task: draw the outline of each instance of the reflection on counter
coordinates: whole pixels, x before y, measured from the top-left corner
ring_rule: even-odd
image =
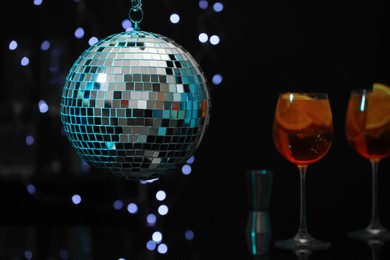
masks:
[[[136,259],[225,259],[272,260],[313,260],[320,259],[332,260],[336,259],[375,260],[388,260],[390,255],[390,247],[387,241],[361,241],[349,239],[342,239],[333,242],[331,249],[311,251],[294,251],[276,248],[272,245],[268,254],[260,255],[249,255],[247,248],[239,244],[235,247],[224,248],[222,238],[211,245],[207,233],[182,235],[178,230],[165,230],[167,237],[158,232],[150,233],[132,226],[59,226],[53,227],[35,226],[17,227],[0,227],[0,259],[37,259],[46,260],[57,259],[61,260],[72,259],[84,260],[89,259],[110,259],[115,260]]]

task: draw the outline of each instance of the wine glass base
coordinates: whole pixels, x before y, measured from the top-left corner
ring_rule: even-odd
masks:
[[[349,237],[354,239],[365,240],[390,240],[390,232],[384,228],[383,227],[379,228],[368,228],[370,227],[363,229],[351,232],[349,232]]]
[[[315,239],[311,237],[307,238],[308,237],[304,238],[295,237],[290,239],[277,241],[275,243],[275,247],[277,248],[293,250],[310,250],[310,251],[323,249],[327,249],[331,247],[331,243]]]

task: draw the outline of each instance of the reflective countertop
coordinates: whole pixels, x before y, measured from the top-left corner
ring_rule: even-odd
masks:
[[[257,256],[253,256],[249,253],[245,239],[238,234],[232,237],[227,228],[225,233],[217,234],[211,229],[204,232],[197,233],[190,239],[185,239],[184,234],[181,229],[173,230],[167,228],[159,229],[164,235],[152,247],[147,237],[152,234],[151,230],[145,229],[135,226],[12,226],[6,227],[0,227],[1,233],[0,238],[1,244],[0,259],[113,259],[242,259],[274,260],[285,259],[309,259],[313,260],[320,259],[330,259],[382,260],[389,259],[390,253],[390,243],[376,244],[369,244],[363,241],[353,240],[345,236],[340,236],[330,240],[332,244],[330,249],[315,251],[299,255],[292,251],[275,248],[272,238],[268,254]]]

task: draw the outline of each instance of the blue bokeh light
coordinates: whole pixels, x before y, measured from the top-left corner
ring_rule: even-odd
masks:
[[[41,100],[38,102],[38,106],[40,113],[44,113],[48,112],[49,108],[49,107],[45,100]]]
[[[117,210],[119,210],[123,208],[124,204],[125,203],[121,200],[115,200],[113,203],[113,208]]]
[[[83,38],[85,33],[83,28],[81,27],[80,27],[76,29],[74,33],[74,36],[78,39],[79,39]]]
[[[42,42],[40,48],[42,51],[45,51],[49,49],[51,45],[49,41],[47,40],[46,40]]]
[[[136,214],[138,212],[138,208],[137,204],[133,203],[129,203],[127,207],[127,211],[131,214]]]
[[[223,78],[221,74],[216,74],[212,77],[212,81],[214,85],[218,85],[222,83]]]
[[[213,10],[216,12],[220,12],[222,11],[224,7],[222,3],[220,2],[215,2],[213,5]]]
[[[161,190],[159,190],[156,194],[156,199],[160,201],[162,201],[166,198],[166,194],[165,191]]]
[[[29,194],[32,194],[36,192],[36,188],[35,185],[31,184],[28,184],[27,187],[26,187]]]
[[[202,43],[203,43],[207,42],[209,37],[208,36],[206,33],[200,33],[198,36],[198,40]]]
[[[154,242],[158,244],[159,243],[162,241],[163,236],[161,232],[160,231],[156,231],[152,234],[152,238]]]
[[[185,232],[185,236],[186,240],[190,241],[194,239],[194,232],[191,230],[186,230]]]
[[[121,24],[123,29],[127,31],[131,28],[132,28],[132,22],[128,19],[124,19]]]
[[[200,10],[201,9],[207,9],[208,5],[208,1],[204,0],[200,0],[199,3]]]
[[[33,144],[34,144],[34,137],[30,135],[27,135],[25,140],[27,145],[30,146]]]
[[[192,169],[190,165],[186,164],[182,166],[182,173],[185,175],[189,175],[192,171]]]
[[[168,250],[168,246],[165,244],[162,243],[158,245],[157,250],[160,254],[166,254]]]
[[[12,40],[9,44],[9,50],[13,50],[17,49],[18,45],[18,43],[14,40]]]
[[[158,208],[158,213],[161,215],[165,215],[167,214],[169,210],[168,206],[164,205],[160,205]]]
[[[195,161],[195,156],[192,156],[188,159],[187,159],[186,163],[189,164],[193,164]]]
[[[35,3],[33,4],[37,6],[42,5],[43,1],[44,0],[34,0],[33,3]]]
[[[153,240],[149,240],[146,245],[146,248],[151,251],[155,250],[156,246],[156,244]]]
[[[174,24],[177,24],[180,20],[180,16],[176,13],[174,13],[170,15],[170,22]]]
[[[81,203],[81,196],[77,194],[76,194],[72,196],[72,200],[73,204],[77,205]]]
[[[157,218],[155,214],[148,214],[146,220],[149,226],[150,225],[155,225],[157,220]]]
[[[33,253],[31,252],[33,251],[27,250],[23,252],[25,253],[24,254],[25,258],[29,260],[33,258]]]
[[[215,45],[219,44],[220,40],[219,36],[215,35],[212,35],[209,40],[211,41],[209,42],[213,45]]]
[[[88,42],[89,45],[91,46],[98,42],[99,41],[98,38],[93,36],[93,37],[90,38]]]
[[[23,66],[27,66],[29,63],[30,62],[28,57],[23,57],[21,60],[21,65]]]
[[[84,172],[88,172],[91,168],[91,167],[85,160],[81,160],[80,166],[82,171]]]

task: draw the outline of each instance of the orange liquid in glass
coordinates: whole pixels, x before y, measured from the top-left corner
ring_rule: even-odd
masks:
[[[333,137],[333,128],[331,110],[327,99],[313,99],[299,98],[293,102],[287,98],[282,97],[278,101],[275,113],[273,128],[273,138],[275,146],[281,155],[291,162],[298,165],[309,165],[318,161],[326,155],[332,143]]]
[[[371,159],[378,160],[390,156],[390,95],[374,94],[371,92],[366,94],[363,99],[361,94],[352,93],[349,100],[346,118],[346,136],[349,143],[358,154],[367,159]]]

